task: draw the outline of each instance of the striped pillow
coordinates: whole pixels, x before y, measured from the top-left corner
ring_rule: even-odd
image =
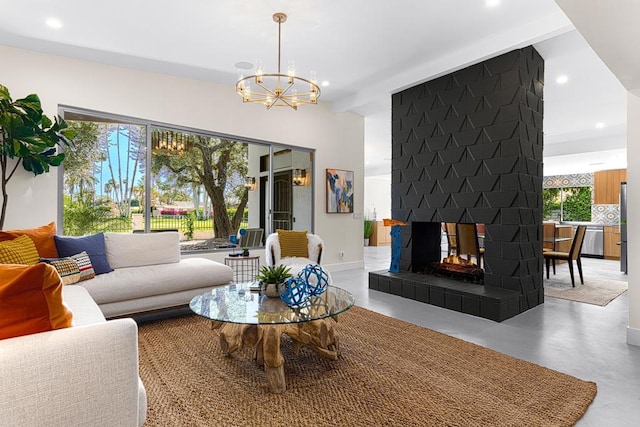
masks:
[[[284,230],[276,229],[281,250],[281,258],[290,257],[299,257],[308,258],[308,248],[307,231],[295,231]]]
[[[87,252],[84,251],[80,253],[69,257],[75,261],[79,269],[80,273],[79,281],[87,280],[91,279],[95,277],[95,272],[92,265],[91,261]]]
[[[39,255],[35,245],[32,239],[25,235],[23,235],[11,240],[0,242],[0,263],[9,264],[15,264],[34,265],[39,262]]]
[[[63,285],[67,285],[71,284],[76,283],[80,280],[81,274],[78,264],[75,260],[69,257],[63,258],[41,258],[40,261],[52,265],[57,271],[61,278]]]

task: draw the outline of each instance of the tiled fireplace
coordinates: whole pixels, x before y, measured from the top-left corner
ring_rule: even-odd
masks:
[[[531,45],[394,94],[392,98],[392,217],[409,223],[401,229],[403,244],[400,261],[400,273],[371,272],[369,282],[370,288],[498,321],[504,320],[543,303],[541,206],[543,137],[542,133],[544,61]],[[484,285],[464,283],[417,273],[425,263],[440,260],[440,222],[485,223]]]

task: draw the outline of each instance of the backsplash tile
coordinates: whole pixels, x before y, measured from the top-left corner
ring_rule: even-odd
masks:
[[[594,177],[593,173],[583,173],[579,174],[561,175],[545,176],[543,179],[543,188],[550,188],[573,187],[586,187],[593,186],[594,182]]]
[[[597,223],[609,225],[618,225],[620,218],[620,208],[619,204],[593,204],[591,210],[592,222]]]

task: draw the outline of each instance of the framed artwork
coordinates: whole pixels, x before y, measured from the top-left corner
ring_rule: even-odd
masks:
[[[353,189],[354,172],[350,171],[335,169],[326,169],[326,213],[353,213]]]

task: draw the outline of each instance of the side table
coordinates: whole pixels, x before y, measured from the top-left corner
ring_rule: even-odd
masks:
[[[234,282],[236,283],[253,282],[258,274],[259,272],[259,256],[240,256],[238,257],[225,257],[224,261],[226,265],[232,267]]]

